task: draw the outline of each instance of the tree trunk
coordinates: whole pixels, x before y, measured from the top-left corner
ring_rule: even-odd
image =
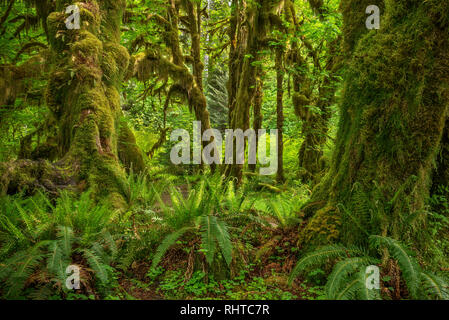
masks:
[[[309,79],[304,74],[294,76],[295,86],[294,85],[295,95],[293,101],[297,115],[302,121],[302,132],[304,139],[299,151],[299,163],[301,179],[314,185],[320,181],[326,168],[325,162],[323,158],[323,151],[328,135],[329,119],[331,115],[329,108],[333,102],[336,89],[335,80],[335,76],[338,71],[336,62],[339,58],[339,50],[340,38],[334,41],[326,44],[327,50],[327,56],[325,69],[328,75],[324,76],[318,90],[319,92],[315,107],[320,111],[316,112],[307,106],[311,104],[310,100],[312,92],[308,86]],[[327,10],[322,0],[309,0],[309,4],[321,21],[325,21],[325,14]],[[298,68],[304,68],[307,66],[300,56],[300,50],[296,54],[295,62]],[[319,60],[315,58],[316,54],[312,53],[315,65],[321,70],[321,66]],[[308,50],[312,52],[313,48],[307,41],[307,39],[303,39]],[[296,44],[293,49],[298,50]]]
[[[3,191],[13,191],[13,186],[17,185],[17,176],[25,187],[49,184],[56,185],[58,181],[82,191],[88,187],[96,198],[106,198],[117,208],[123,207],[125,203],[127,188],[124,170],[120,162],[119,153],[124,154],[123,161],[130,166],[143,168],[143,156],[135,145],[135,138],[124,123],[120,123],[121,113],[119,87],[129,63],[129,55],[126,49],[120,45],[120,27],[125,1],[102,0],[77,3],[80,10],[81,29],[67,30],[65,8],[72,4],[68,1],[56,1],[56,11],[49,15],[47,21],[51,51],[51,60],[52,68],[46,94],[47,104],[59,128],[59,142],[61,158],[55,164],[22,161],[20,165],[13,166],[2,173],[2,183]],[[33,170],[24,168],[25,163],[31,168],[36,167],[47,174],[36,174]],[[50,181],[57,171],[60,180]],[[64,184],[57,187],[63,188]]]
[[[256,83],[257,68],[255,64],[259,58],[259,52],[270,29],[270,14],[273,8],[276,4],[268,0],[264,0],[259,3],[248,3],[245,12],[247,32],[241,34],[239,45],[244,45],[245,51],[244,56],[238,55],[243,60],[241,70],[238,74],[231,74],[231,90],[237,90],[234,92],[231,91],[230,100],[230,127],[235,130],[240,128],[244,132],[249,129],[250,115],[250,107],[255,93]],[[225,174],[236,178],[238,184],[242,181],[243,165],[239,164],[233,164],[226,167]],[[231,56],[235,56],[238,50],[231,45]],[[233,15],[239,15],[238,10]],[[235,21],[231,20],[232,26]],[[232,44],[233,38],[230,39]]]
[[[319,94],[316,106],[320,113],[308,109],[300,112],[301,117],[303,121],[303,130],[304,140],[300,148],[299,155],[299,165],[302,170],[301,176],[303,181],[308,181],[315,185],[320,181],[326,169],[326,163],[323,157],[323,150],[328,139],[329,123],[331,112],[330,108],[334,101],[337,84],[336,77],[340,64],[338,64],[339,56],[338,47],[341,39],[337,39],[333,42],[328,44],[328,58],[326,62],[326,71],[328,74],[324,78],[319,88]]]
[[[283,101],[284,89],[283,91],[284,73],[283,64],[284,58],[283,49],[277,47],[276,52],[275,64],[277,79],[277,106],[276,110],[277,116],[278,142],[278,161],[277,182],[282,183],[285,181],[283,163],[283,130],[284,122],[283,105]]]
[[[135,75],[139,81],[146,81],[151,77],[158,77],[165,80],[170,76],[177,88],[187,99],[188,105],[194,113],[197,120],[201,122],[201,133],[211,128],[209,111],[207,109],[207,101],[203,91],[203,76],[204,66],[201,56],[200,30],[201,22],[201,15],[199,7],[195,5],[194,1],[189,0],[178,2],[171,0],[167,0],[167,14],[166,18],[158,15],[150,15],[160,24],[165,27],[162,37],[166,45],[171,51],[171,57],[167,58],[162,54],[163,50],[159,47],[153,47],[144,54],[140,54],[135,57],[134,77]],[[181,47],[181,43],[179,37],[179,25],[182,21],[180,14],[181,7],[187,14],[187,18],[189,22],[186,27],[191,38],[191,46],[190,50],[191,56],[185,56]],[[202,141],[203,147],[208,145],[212,142],[206,141]],[[192,64],[193,73],[187,66],[188,62]],[[212,163],[210,168],[214,170],[216,164]]]
[[[417,243],[414,231],[420,228],[410,228],[407,217],[424,209],[433,180],[442,176],[433,174],[438,152],[447,150],[446,139],[444,135],[449,105],[449,3],[437,1],[417,2],[405,0],[387,1],[384,9],[381,1],[363,0],[343,0],[341,4],[345,24],[344,29],[345,51],[349,65],[345,79],[345,85],[340,110],[341,117],[330,170],[315,191],[306,212],[315,212],[300,236],[305,243],[327,242],[339,239],[346,243],[366,241],[366,233],[387,235]],[[368,31],[365,26],[366,7],[376,3],[383,11],[380,30]],[[354,224],[354,219],[360,222],[361,227]]]
[[[256,137],[256,141],[258,141],[258,129],[262,129],[263,113],[262,115],[263,92],[263,80],[264,74],[260,67],[258,73],[256,80],[256,90],[253,101],[253,127],[255,131]],[[254,173],[256,169],[257,164],[249,164],[248,167],[250,171]],[[258,152],[258,143],[256,146],[256,152]]]

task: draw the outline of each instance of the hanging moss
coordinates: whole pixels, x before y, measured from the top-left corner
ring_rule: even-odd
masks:
[[[295,92],[292,97],[293,107],[294,105],[295,114],[302,119],[305,120],[307,119],[307,108],[304,108],[308,105],[310,105],[311,100],[304,95],[299,92]]]

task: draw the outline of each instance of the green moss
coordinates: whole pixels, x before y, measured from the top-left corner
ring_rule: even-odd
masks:
[[[292,97],[292,101],[294,106],[295,114],[299,117],[304,120],[307,118],[307,108],[303,108],[306,106],[310,104],[310,99],[309,99],[304,95],[298,92],[295,92]]]
[[[130,58],[128,51],[123,46],[109,42],[105,46],[101,66],[103,71],[103,75],[105,82],[117,85],[119,85],[119,81],[123,78],[128,71],[128,67]]]
[[[135,137],[125,121],[121,119],[120,124],[119,132],[118,153],[119,157],[123,165],[124,165],[128,172],[132,169],[134,173],[139,173],[145,171],[145,165],[143,156],[141,150],[138,148]]]
[[[56,49],[61,50],[65,49],[68,41],[68,34],[67,29],[65,25],[65,20],[66,18],[64,13],[60,12],[52,12],[47,18],[47,23],[49,35],[49,41],[51,46]]]
[[[311,247],[324,244],[335,243],[339,239],[340,233],[341,219],[335,207],[329,206],[324,208],[317,211],[313,219],[309,222],[305,228],[300,231],[299,240],[298,246],[304,246]]]
[[[78,56],[78,58],[83,58],[84,60],[88,59],[92,59],[95,63],[103,51],[103,45],[101,41],[97,37],[91,33],[84,30],[79,33],[77,41],[71,44],[70,47],[72,53]]]
[[[10,168],[9,174],[3,174],[7,168],[2,166],[0,170],[2,191],[18,190],[23,187],[32,189],[40,185],[49,190],[77,185],[81,191],[90,190],[97,199],[107,198],[117,208],[124,208],[128,193],[125,166],[140,170],[144,168],[143,159],[132,132],[126,127],[119,128],[119,121],[121,113],[119,89],[124,76],[128,72],[130,58],[126,48],[120,45],[120,26],[125,5],[125,1],[94,0],[74,3],[63,0],[56,0],[55,5],[57,11],[49,14],[47,20],[49,41],[51,48],[50,58],[52,62],[46,94],[46,101],[55,121],[54,128],[59,130],[54,137],[34,150],[28,149],[26,144],[22,150],[29,156],[38,155],[55,159],[55,149],[59,160],[53,165],[48,162],[21,162]],[[66,14],[64,9],[71,4],[79,5],[81,17],[81,30],[68,30],[65,25]],[[125,152],[128,158],[122,157],[119,161],[119,154]],[[0,80],[0,90],[5,86]],[[0,91],[0,99],[4,95]]]
[[[349,208],[353,207],[351,191],[357,182],[368,195],[377,190],[386,197],[383,201],[387,203],[394,197],[395,201],[387,213],[389,223],[386,234],[400,237],[407,241],[420,242],[413,236],[414,232],[401,232],[400,225],[402,215],[422,210],[428,197],[438,150],[440,150],[449,106],[449,67],[446,62],[449,58],[449,30],[444,18],[434,21],[428,13],[436,14],[448,5],[435,2],[418,3],[407,1],[386,1],[381,30],[367,32],[362,23],[357,27],[355,23],[362,19],[354,9],[365,5],[364,1],[345,0],[342,4],[345,21],[345,37],[347,53],[350,57],[341,104],[339,129],[330,171],[314,193],[312,201],[325,200],[329,207],[341,203]],[[318,217],[313,217],[309,224],[316,226]],[[351,224],[344,224],[344,228],[351,228]],[[343,234],[349,234],[351,230],[344,230]],[[409,183],[412,177],[418,178]],[[343,240],[350,241],[347,236]]]

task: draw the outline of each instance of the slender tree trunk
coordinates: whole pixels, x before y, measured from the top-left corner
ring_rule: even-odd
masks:
[[[299,151],[298,157],[301,170],[300,175],[303,181],[309,182],[313,185],[319,182],[326,168],[323,159],[323,151],[328,135],[329,120],[331,115],[329,108],[333,104],[336,88],[336,75],[338,71],[336,67],[336,62],[339,58],[339,53],[340,37],[334,41],[326,44],[327,50],[327,57],[325,68],[328,75],[325,76],[319,88],[319,94],[316,104],[319,113],[306,106],[311,104],[310,98],[312,93],[304,82],[307,82],[306,77],[302,76],[296,76],[295,81],[303,82],[295,85],[295,96],[293,100],[296,112],[302,121],[302,131],[304,139]],[[325,20],[325,13],[327,12],[323,0],[309,0],[309,4],[321,21]],[[297,59],[297,64],[303,64],[300,68],[305,66],[304,61]],[[306,47],[310,50],[314,49],[306,41]],[[314,61],[318,66],[321,69],[320,61]],[[296,55],[300,55],[299,51]]]
[[[262,129],[263,113],[262,115],[263,92],[263,80],[264,74],[260,67],[258,73],[256,80],[256,90],[255,95],[253,101],[253,127],[255,131],[256,135],[256,141],[258,141],[258,129]],[[256,169],[256,164],[249,164],[249,170],[254,173]],[[258,143],[256,146],[256,152],[258,152]]]
[[[278,48],[276,51],[275,65],[277,77],[277,106],[276,110],[277,114],[278,143],[278,163],[277,180],[280,184],[285,181],[283,164],[283,128],[284,124],[283,103],[283,99],[284,91],[283,87],[284,77],[284,71],[283,67],[284,55],[282,49]]]
[[[249,128],[250,116],[250,107],[255,93],[256,83],[257,68],[255,64],[259,58],[259,51],[270,29],[269,13],[276,4],[268,0],[264,0],[259,3],[249,3],[245,11],[246,24],[248,31],[242,34],[242,40],[246,37],[245,55],[239,57],[243,59],[241,72],[239,73],[238,78],[230,78],[237,86],[236,91],[230,94],[236,94],[235,98],[230,95],[230,125],[233,130],[240,129],[245,131]],[[226,167],[225,174],[236,178],[238,184],[242,181],[243,165],[237,164],[233,164]],[[240,44],[245,43],[240,40]],[[238,12],[233,13],[238,15]]]

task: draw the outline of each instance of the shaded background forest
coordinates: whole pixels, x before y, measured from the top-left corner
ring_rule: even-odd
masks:
[[[447,299],[448,246],[447,121],[449,94],[449,4],[437,1],[275,0],[183,0],[119,1],[103,0],[79,2],[81,29],[69,31],[65,25],[67,1],[8,1],[1,1],[0,24],[0,242],[0,292],[4,298],[77,299],[134,299],[194,298],[265,299]],[[180,128],[192,131],[192,121],[200,121],[203,129],[279,129],[278,172],[272,176],[260,176],[255,165],[173,165],[170,161],[170,132]],[[82,288],[73,292],[65,287],[67,265],[81,266]],[[381,8],[381,29],[369,31],[365,24],[369,4]],[[372,264],[381,269],[380,289],[367,289],[365,269]]]

